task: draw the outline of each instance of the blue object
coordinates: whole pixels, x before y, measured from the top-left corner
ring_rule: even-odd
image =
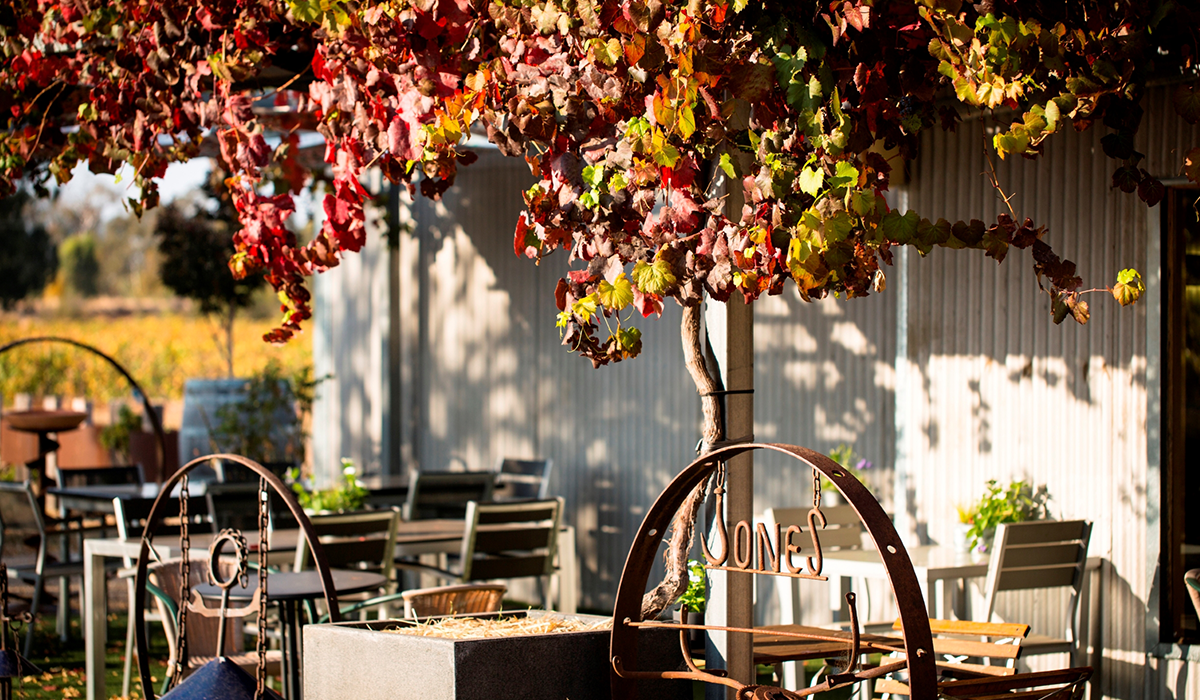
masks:
[[[6,650],[0,651],[0,679],[9,679],[18,678],[31,675],[39,675],[43,672],[14,650]]]
[[[224,657],[219,657],[207,663],[167,693],[161,696],[160,700],[254,700],[257,684],[256,680],[235,663]],[[279,694],[268,688],[264,688],[262,699],[267,700],[283,700]]]

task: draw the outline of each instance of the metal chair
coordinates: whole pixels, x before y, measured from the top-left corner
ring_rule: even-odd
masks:
[[[498,463],[495,479],[496,488],[493,496],[498,501],[545,499],[548,491],[549,477],[552,467],[552,461],[548,459],[535,459],[531,460],[508,458],[501,458]]]
[[[1028,673],[1016,673],[1005,676],[989,676],[960,680],[938,682],[938,695],[942,698],[956,698],[982,700],[996,700],[1006,698],[1029,698],[1039,700],[1082,700],[1085,682],[1091,678],[1093,669],[1088,666],[1058,670]],[[878,682],[876,686],[877,691],[893,695],[908,695],[908,685],[885,679]]]
[[[1068,652],[1074,661],[1081,650],[1081,620],[1086,620],[1087,610],[1079,610],[1092,524],[1085,520],[1069,521],[1035,521],[1019,523],[1001,524],[997,528],[985,586],[986,598],[983,620],[992,621],[999,593],[1006,591],[1054,588],[1070,588],[1068,612],[1062,637],[1039,634],[1031,635],[1023,645],[1023,656]]]
[[[396,538],[400,520],[400,509],[392,508],[383,510],[324,515],[313,515],[310,519],[331,568],[351,568],[377,571],[387,579],[387,587],[380,593],[389,594],[395,591],[394,558]],[[300,542],[296,548],[294,570],[300,571],[311,565],[311,552],[306,542]],[[387,615],[387,604],[383,601],[381,614]],[[309,608],[310,619],[315,619],[314,610]]]
[[[467,503],[473,501],[479,503],[490,501],[494,486],[495,474],[491,472],[433,472],[417,471],[412,474],[404,514],[404,520],[443,519],[460,519],[466,516]]]
[[[113,499],[114,514],[119,537],[123,539],[135,539],[141,537],[155,499],[149,498],[117,498]],[[188,506],[189,526],[199,526],[201,531],[216,531],[210,517],[207,498],[203,496],[190,496],[187,500]],[[129,696],[132,671],[135,629],[131,615],[127,630],[122,686],[122,696]],[[165,506],[165,515],[156,534],[178,534],[181,525],[179,499],[171,499]],[[127,577],[129,602],[134,600],[134,582],[132,577]],[[129,572],[136,562],[130,557],[123,557],[124,572]]]
[[[554,571],[555,552],[563,502],[562,497],[548,500],[505,503],[468,502],[459,568],[453,571],[398,561],[396,567],[429,574],[460,583],[531,577],[538,578],[544,603],[548,602],[548,578]]]
[[[179,661],[176,657],[178,608],[182,591],[179,558],[151,564],[148,568],[151,586],[146,588],[154,597],[170,652],[161,692],[166,693],[168,683]],[[182,670],[185,677],[216,657],[219,623],[216,618],[189,614],[187,627],[189,651],[188,668]],[[230,616],[227,620],[229,627],[224,640],[224,655],[243,669],[252,672],[257,667],[258,659],[256,652],[246,652],[243,637],[243,618]],[[194,586],[207,581],[208,560],[195,559],[190,562],[189,576]],[[266,658],[268,674],[278,674],[282,661],[282,651],[268,649]],[[223,570],[222,575],[227,578],[232,573],[232,565],[229,570]]]
[[[48,552],[48,535],[53,534],[47,528],[29,481],[21,483],[0,482],[0,555],[7,565],[8,578],[32,582],[33,590],[30,610],[36,617],[41,607],[45,578],[59,578],[59,592],[57,607],[57,627],[61,639],[67,639],[69,604],[69,577],[79,576],[82,582],[83,566],[82,561],[57,561]],[[23,655],[30,656],[33,632],[33,623],[27,626]],[[81,619],[83,608],[83,593],[81,584],[80,597]]]

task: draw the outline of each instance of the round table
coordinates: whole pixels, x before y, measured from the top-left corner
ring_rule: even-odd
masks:
[[[45,515],[45,500],[47,488],[54,485],[47,472],[47,456],[55,452],[60,446],[56,439],[58,433],[77,429],[82,422],[87,419],[87,414],[82,412],[55,410],[27,410],[4,413],[4,417],[12,430],[33,434],[38,436],[38,456],[26,464],[28,470],[37,472],[37,499]]]
[[[283,683],[284,697],[293,700],[301,699],[300,606],[302,602],[325,597],[320,577],[315,569],[296,572],[284,572],[268,574],[267,587],[267,600],[279,605],[283,656]],[[360,593],[381,588],[388,582],[386,577],[375,572],[331,569],[334,587],[339,595]],[[230,589],[230,601],[249,601],[257,588],[257,572],[251,572],[247,588],[237,585]],[[221,600],[222,590],[213,584],[200,584],[193,587],[204,599]]]

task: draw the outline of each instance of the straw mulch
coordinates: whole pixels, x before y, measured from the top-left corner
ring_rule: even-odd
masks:
[[[536,618],[516,617],[482,618],[445,618],[387,630],[393,633],[454,639],[477,639],[603,630],[611,628],[611,619],[593,622],[548,615]]]

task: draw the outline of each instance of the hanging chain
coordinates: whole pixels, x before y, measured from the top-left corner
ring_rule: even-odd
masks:
[[[188,665],[188,637],[187,620],[188,606],[191,596],[189,514],[188,507],[189,497],[189,479],[186,473],[180,479],[179,509],[181,552],[180,566],[181,586],[181,597],[178,614],[177,663],[172,676],[172,686],[182,681],[185,669]]]
[[[259,492],[259,512],[258,523],[259,531],[258,554],[258,587],[259,593],[258,620],[256,683],[255,700],[261,700],[265,691],[267,642],[266,626],[267,622],[267,556],[269,548],[269,497],[268,484],[265,478],[260,477]]]
[[[820,475],[818,470],[814,467],[812,471],[813,485],[812,492],[813,490],[813,507],[819,509],[820,505],[822,488],[821,490]]]

